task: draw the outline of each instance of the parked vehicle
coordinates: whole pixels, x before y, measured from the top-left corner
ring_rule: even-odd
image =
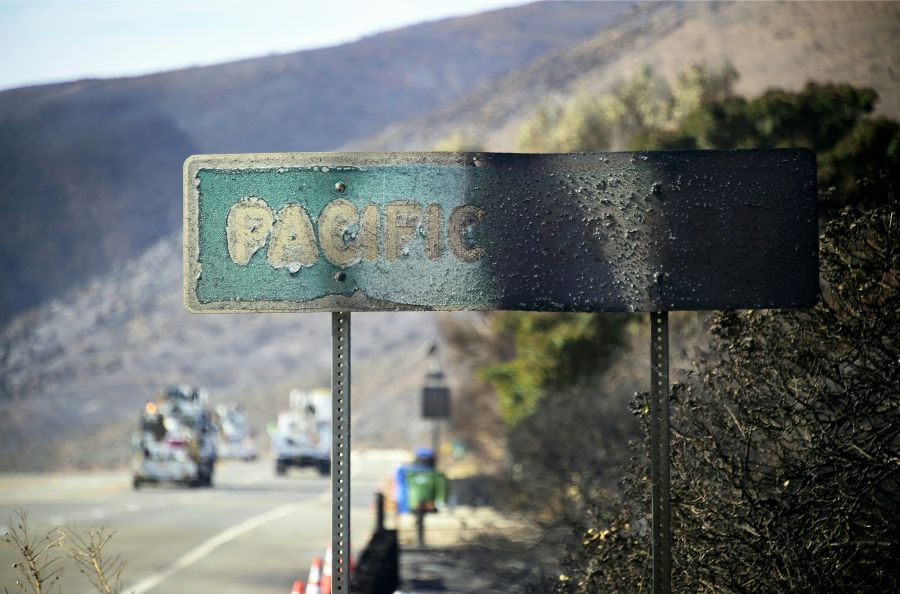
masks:
[[[277,475],[284,475],[289,467],[314,467],[322,476],[330,473],[331,414],[330,397],[328,390],[316,390],[309,392],[295,390],[290,393],[290,409],[279,414],[276,428],[272,436],[272,452],[275,459],[275,470]]]
[[[216,432],[210,411],[205,407],[206,397],[205,391],[185,385],[168,386],[155,401],[148,402],[141,414],[139,431],[133,437],[134,454],[132,466],[133,470],[133,485],[136,490],[146,483],[157,482],[172,482],[193,486],[211,486],[216,458]]]
[[[217,406],[214,421],[218,432],[217,455],[219,459],[238,459],[248,461],[256,460],[259,453],[255,437],[249,423],[245,409],[242,405],[223,405]]]

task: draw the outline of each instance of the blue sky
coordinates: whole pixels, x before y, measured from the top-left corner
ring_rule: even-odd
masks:
[[[0,0],[0,89],[89,77],[109,77],[139,74],[338,44],[376,33],[424,21],[523,4],[526,0],[303,0],[288,1],[280,0],[100,0],[16,1]]]

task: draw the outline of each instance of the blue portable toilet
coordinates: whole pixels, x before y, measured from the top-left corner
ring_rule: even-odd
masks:
[[[397,469],[395,479],[397,508],[399,513],[408,513],[414,511],[410,508],[411,494],[409,476],[420,476],[424,474],[430,474],[441,475],[434,478],[434,482],[439,482],[441,486],[435,494],[437,498],[445,499],[446,495],[446,479],[435,470],[435,464],[434,451],[426,446],[414,449],[415,459],[411,464],[402,465]]]

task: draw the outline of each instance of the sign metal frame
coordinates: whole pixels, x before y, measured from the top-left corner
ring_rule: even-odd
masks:
[[[807,149],[545,154],[479,153],[307,153],[193,156],[185,162],[184,296],[187,307],[197,313],[239,312],[461,310],[588,311],[655,311],[807,307],[818,297],[815,158]],[[226,246],[229,210],[244,200],[257,200],[271,230],[241,258],[231,262]],[[298,231],[297,214],[288,225],[288,207],[303,210],[313,253],[293,260],[284,253],[273,255],[280,229]],[[342,250],[368,236],[362,219],[350,225],[334,205],[340,203],[361,219],[371,206],[374,248],[353,261],[333,257],[336,232]]]

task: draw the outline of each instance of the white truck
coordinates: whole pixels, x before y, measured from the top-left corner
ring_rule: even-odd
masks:
[[[211,486],[216,456],[216,431],[212,421],[212,416],[205,405],[205,391],[184,385],[168,386],[155,401],[148,402],[141,415],[139,431],[133,437],[134,456],[132,464],[134,489],[139,489],[144,483],[172,482],[192,486]]]
[[[248,461],[255,460],[258,456],[258,449],[254,433],[250,426],[245,409],[241,404],[231,405],[220,404],[216,408],[214,419],[218,434],[217,455],[219,459],[238,459]]]
[[[285,475],[289,467],[314,467],[322,476],[330,473],[331,418],[330,391],[320,389],[307,392],[293,389],[289,395],[290,409],[279,414],[276,427],[271,437],[272,443],[272,453],[275,460],[275,470],[277,475]]]

